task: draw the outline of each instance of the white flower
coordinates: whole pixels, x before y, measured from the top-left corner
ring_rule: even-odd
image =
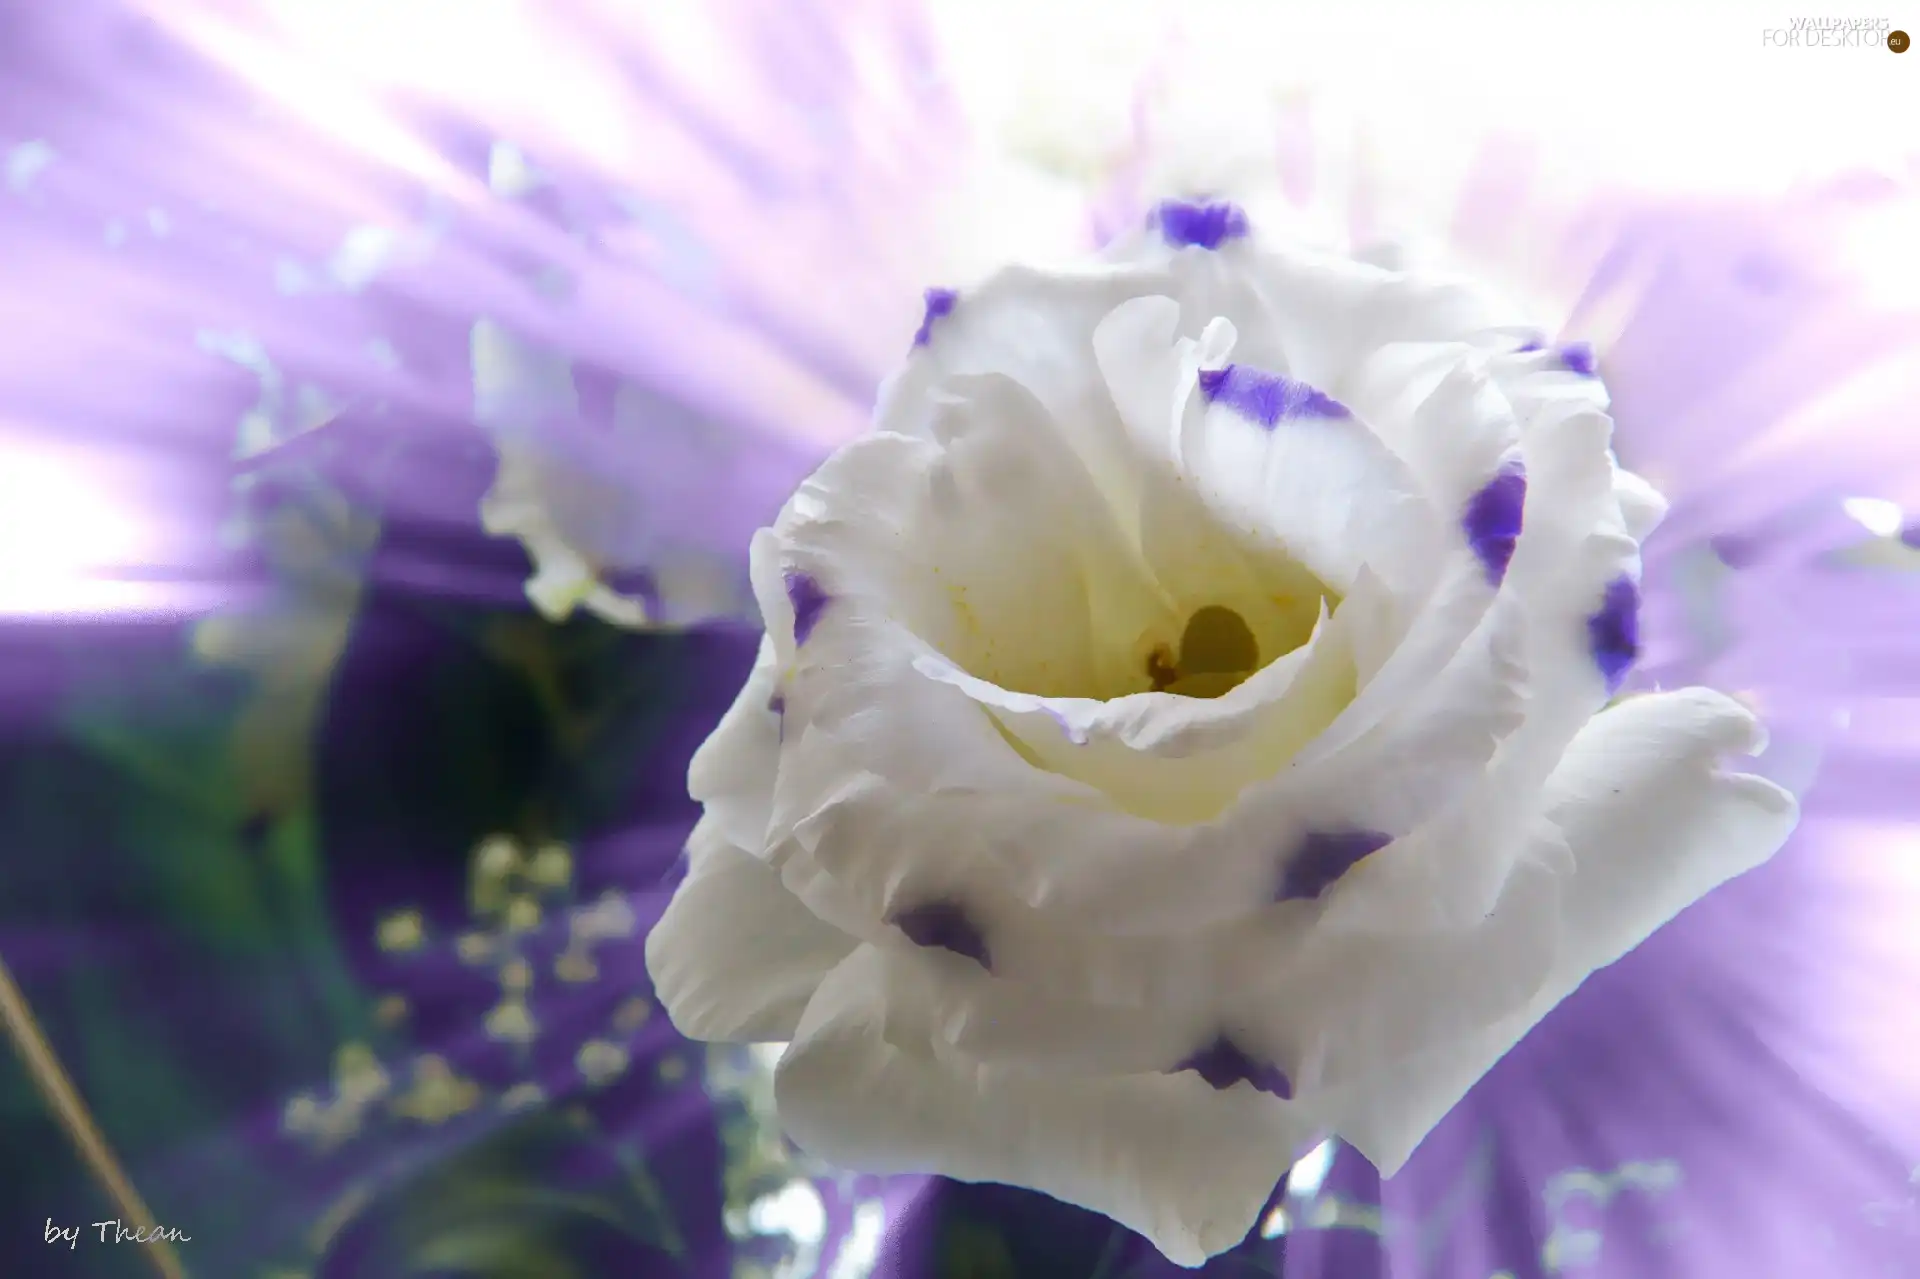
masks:
[[[1236,206],[1168,203],[1102,262],[1072,274],[1009,269],[960,296],[936,291],[908,364],[882,395],[876,430],[832,454],[752,544],[752,580],[769,631],[748,686],[693,763],[689,787],[706,811],[689,844],[691,871],[648,941],[649,969],[676,1027],[701,1040],[789,1041],[776,1073],[781,1123],[812,1154],[855,1169],[1017,1183],[1111,1215],[1189,1266],[1240,1242],[1295,1155],[1335,1133],[1391,1174],[1476,1079],[1560,999],[1711,888],[1769,858],[1794,826],[1792,797],[1759,777],[1718,771],[1722,753],[1760,749],[1759,725],[1738,703],[1703,688],[1609,700],[1636,653],[1639,543],[1665,511],[1658,494],[1613,463],[1606,395],[1587,350],[1543,345],[1470,287],[1258,243]]]

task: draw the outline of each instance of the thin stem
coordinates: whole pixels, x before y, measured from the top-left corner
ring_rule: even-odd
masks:
[[[143,1250],[163,1279],[186,1279],[186,1273],[166,1235],[120,1165],[40,1027],[4,960],[0,957],[0,1020],[33,1082],[82,1157],[84,1163],[125,1219],[132,1222],[145,1242]]]

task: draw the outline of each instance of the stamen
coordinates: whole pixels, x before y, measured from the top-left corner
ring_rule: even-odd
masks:
[[[1240,614],[1219,605],[1209,605],[1196,611],[1189,620],[1182,637],[1179,665],[1183,675],[1249,672],[1257,667],[1259,651],[1257,642],[1250,627]]]
[[[1224,606],[1210,605],[1198,609],[1186,622],[1177,659],[1165,644],[1158,645],[1147,655],[1146,668],[1153,691],[1199,698],[1220,697],[1245,680],[1259,665],[1259,646],[1250,626],[1240,614]]]
[[[1146,669],[1154,692],[1164,691],[1179,679],[1180,675],[1175,657],[1169,646],[1160,643],[1149,653],[1146,662]]]

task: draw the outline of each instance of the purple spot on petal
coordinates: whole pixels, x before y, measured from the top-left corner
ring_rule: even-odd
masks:
[[[1596,375],[1597,367],[1596,355],[1591,345],[1585,342],[1574,342],[1561,345],[1557,353],[1563,365],[1570,371],[1584,377],[1592,377]]]
[[[973,960],[984,968],[991,968],[990,954],[982,934],[959,905],[945,900],[913,908],[895,915],[888,921],[914,943],[922,947],[943,949]]]
[[[793,634],[795,645],[804,645],[817,624],[831,598],[814,577],[801,571],[790,570],[785,573],[784,582],[787,595],[794,612]]]
[[[1897,539],[1910,549],[1920,550],[1920,523],[1911,523],[1903,527]]]
[[[1523,354],[1537,352],[1544,349],[1544,342],[1539,338],[1535,337],[1527,340],[1515,349],[1515,354]]]
[[[1349,831],[1309,833],[1285,868],[1277,901],[1316,900],[1359,861],[1391,843],[1392,837],[1378,832],[1356,830]]]
[[[783,716],[786,708],[784,696],[776,691],[770,698],[767,704],[767,709],[777,716]]]
[[[1639,655],[1639,616],[1640,596],[1637,584],[1630,578],[1623,576],[1612,581],[1606,589],[1600,610],[1588,619],[1588,629],[1591,651],[1610,694],[1616,691]]]
[[[1249,232],[1249,223],[1243,210],[1234,204],[1225,202],[1197,204],[1178,201],[1166,201],[1156,206],[1149,218],[1149,225],[1158,227],[1165,241],[1173,247],[1198,247],[1209,250],[1217,249],[1226,241],[1246,236]]]
[[[1240,1082],[1250,1083],[1258,1090],[1284,1100],[1293,1096],[1290,1078],[1277,1067],[1251,1057],[1223,1034],[1207,1046],[1176,1065],[1171,1073],[1190,1070],[1198,1073],[1205,1082],[1217,1090],[1225,1090]]]
[[[1324,393],[1302,382],[1230,363],[1218,370],[1202,370],[1197,377],[1204,398],[1211,403],[1221,404],[1269,429],[1274,429],[1282,419],[1300,417],[1343,419],[1351,416],[1347,408]]]
[[[1502,582],[1522,531],[1527,484],[1524,468],[1518,461],[1509,464],[1469,500],[1462,522],[1462,528],[1474,552],[1484,566],[1489,583],[1496,587]]]
[[[952,312],[958,300],[958,293],[954,290],[942,288],[931,288],[924,291],[924,310],[922,322],[914,336],[913,345],[919,347],[927,345],[930,340],[933,325]]]

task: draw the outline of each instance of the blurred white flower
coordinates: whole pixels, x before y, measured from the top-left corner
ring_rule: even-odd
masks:
[[[768,634],[748,686],[693,764],[689,787],[707,811],[689,846],[690,874],[647,943],[656,990],[679,1030],[705,1040],[791,1040],[776,1074],[781,1123],[813,1155],[865,1172],[923,1172],[1024,1185],[1111,1215],[1190,1266],[1241,1241],[1294,1156],[1335,1133],[1391,1173],[1481,1074],[1558,1001],[1711,888],[1771,857],[1795,824],[1795,801],[1771,782],[1718,770],[1722,753],[1758,750],[1763,734],[1739,703],[1702,688],[1607,702],[1637,654],[1639,543],[1666,511],[1659,495],[1612,460],[1607,399],[1588,347],[1547,345],[1472,286],[1259,241],[1238,205],[1167,201],[1099,263],[1073,272],[1010,268],[971,290],[932,291],[910,361],[882,395],[875,431],[835,451],[753,543],[751,573]]]

